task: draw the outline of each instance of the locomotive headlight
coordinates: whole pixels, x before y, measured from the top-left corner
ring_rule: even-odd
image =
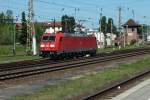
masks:
[[[45,47],[45,45],[43,44],[41,44],[40,47]]]
[[[54,44],[50,44],[50,48],[51,46],[52,48],[56,46]]]

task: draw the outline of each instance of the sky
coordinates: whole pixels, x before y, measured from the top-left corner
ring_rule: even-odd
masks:
[[[150,0],[33,0],[34,19],[34,20],[42,22],[49,21],[50,21],[55,18],[58,22],[59,21],[61,20],[61,16],[64,15],[74,16],[77,22],[89,28],[97,28],[99,24],[99,20],[101,11],[102,8],[102,15],[107,17],[108,18],[113,18],[115,26],[116,25],[118,25],[119,7],[121,7],[121,22],[122,24],[126,22],[129,18],[132,18],[137,22],[141,24],[145,23],[150,25],[150,12],[149,14],[150,6]],[[27,16],[28,12],[28,1],[30,0],[0,0],[0,12],[6,12],[8,9],[13,11],[13,16],[15,17],[17,16],[19,20],[18,20],[19,22],[21,18],[21,14],[24,10],[25,11]]]

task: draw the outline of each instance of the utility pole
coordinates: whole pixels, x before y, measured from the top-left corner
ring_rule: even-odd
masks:
[[[77,8],[75,8],[75,19],[76,21],[76,16]]]
[[[133,9],[132,12],[133,19],[135,19],[135,14]]]
[[[128,33],[128,25],[125,26],[126,30],[126,33],[124,33],[124,48],[126,45],[126,36]]]
[[[34,16],[33,11],[33,0],[29,0],[28,5],[29,6],[28,11],[29,12],[28,15],[28,23],[27,27],[28,25],[27,39],[27,45],[26,50],[27,54],[31,54],[31,52],[34,56],[35,55],[37,54],[36,49],[36,38],[35,34],[34,21],[33,22],[34,18],[33,14]]]
[[[115,45],[113,43],[112,36],[113,38],[113,21],[111,19],[111,45]]]
[[[147,16],[143,16],[144,22],[144,24],[142,26],[142,32],[143,42],[144,45],[145,41],[145,36],[146,34],[145,33],[147,32],[143,30],[146,28],[146,19],[145,21],[146,17]]]
[[[144,25],[142,23],[142,42],[144,45],[144,34],[143,29]]]
[[[64,21],[65,19],[65,33],[68,33],[68,27],[67,22],[68,24],[67,20],[69,19],[65,18]]]
[[[101,7],[100,12],[100,22],[99,20],[100,28],[99,27],[100,35],[100,40],[101,40],[102,34],[102,25],[101,20],[102,22],[102,18],[103,12],[102,14],[103,9]],[[103,32],[104,39],[103,43],[104,41],[103,47],[105,47],[105,41],[106,41],[104,33]],[[100,42],[101,42],[101,41],[100,41]]]
[[[28,14],[27,27],[27,37],[26,50],[27,55],[31,54],[31,22],[30,24],[31,20],[32,12],[31,13],[32,6],[31,8],[32,4],[31,5],[32,1],[30,0],[29,0],[28,5],[29,9],[28,7]]]
[[[121,20],[122,22],[121,17],[121,13],[122,9],[123,8],[119,7],[119,19],[118,24],[119,34],[120,32],[119,37],[121,34]]]
[[[79,13],[80,9],[79,8],[75,8],[75,16],[74,14],[75,18],[75,27],[78,27],[76,26],[77,20],[77,10]]]
[[[14,28],[13,41],[13,54],[15,57],[16,53],[16,23],[14,23]],[[17,23],[18,19],[18,18],[16,18],[15,20]]]
[[[77,11],[81,10],[79,8],[75,8],[75,13],[74,17],[75,15],[75,20],[77,20]]]
[[[56,23],[55,19],[56,18],[52,19],[53,21],[53,23],[54,35],[56,31],[55,29],[55,25]]]
[[[120,50],[121,47],[120,42],[121,38],[120,35],[121,37],[121,20],[122,22],[121,15],[122,9],[123,8],[119,7],[119,19],[118,23],[119,33],[119,38],[120,38],[118,43],[119,47]]]
[[[100,26],[100,35],[101,33],[101,23],[102,15],[102,11],[103,9],[101,7],[100,14],[100,22],[99,20]]]

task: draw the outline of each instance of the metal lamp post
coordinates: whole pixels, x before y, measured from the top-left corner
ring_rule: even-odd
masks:
[[[16,23],[15,23],[14,22],[14,26],[13,39],[13,54],[15,57],[16,53]],[[16,18],[16,21],[17,23],[18,18]]]
[[[126,45],[126,36],[128,33],[128,25],[126,25],[126,33],[124,33],[124,48]]]
[[[13,54],[15,57],[16,53],[16,44],[15,46],[16,42],[15,39],[16,41],[16,30],[15,32],[16,28],[16,24],[14,24],[14,28],[13,37]]]

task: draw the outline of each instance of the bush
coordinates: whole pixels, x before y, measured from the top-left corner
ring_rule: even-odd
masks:
[[[133,45],[137,42],[134,38],[132,41],[131,39],[130,45]]]
[[[13,25],[9,25],[5,24],[4,25],[0,25],[0,44],[6,45],[14,43],[13,42]]]

